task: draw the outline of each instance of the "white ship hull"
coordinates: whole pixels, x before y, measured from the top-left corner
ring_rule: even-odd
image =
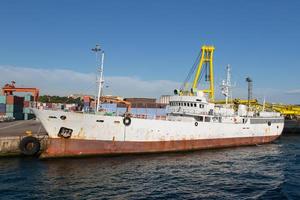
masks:
[[[270,142],[274,140],[281,135],[283,128],[283,117],[262,118],[262,117],[257,118],[253,117],[241,122],[239,118],[233,117],[229,118],[224,122],[215,121],[207,122],[198,122],[194,120],[179,121],[161,120],[131,118],[131,123],[127,127],[123,122],[123,117],[115,116],[107,116],[77,113],[69,113],[57,111],[43,110],[34,110],[34,112],[42,123],[49,135],[49,140],[47,150],[40,156],[45,157],[79,156],[81,155],[112,154],[145,153],[194,150],[201,149],[260,144]],[[62,127],[72,130],[71,138],[64,138],[58,135]]]

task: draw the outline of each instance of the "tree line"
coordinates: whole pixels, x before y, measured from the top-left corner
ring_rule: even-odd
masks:
[[[81,105],[83,104],[83,102],[80,97],[76,98],[76,99],[69,97],[53,96],[47,95],[43,95],[39,97],[39,102],[46,103],[60,103],[73,104],[73,103]]]

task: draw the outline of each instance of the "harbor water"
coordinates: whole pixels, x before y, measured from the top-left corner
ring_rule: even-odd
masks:
[[[0,158],[0,199],[7,199],[273,199],[300,199],[300,135],[294,135],[284,135],[278,140],[270,144],[256,146],[178,153],[108,157],[78,158],[42,160],[27,158]]]

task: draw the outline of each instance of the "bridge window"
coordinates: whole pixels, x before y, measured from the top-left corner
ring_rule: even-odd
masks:
[[[195,117],[196,121],[204,122],[203,121],[203,116],[197,116]]]
[[[221,118],[219,117],[214,117],[212,118],[214,122],[221,122]]]
[[[186,106],[186,103],[184,101],[184,106]]]
[[[205,117],[205,122],[210,122],[211,118],[209,117]]]

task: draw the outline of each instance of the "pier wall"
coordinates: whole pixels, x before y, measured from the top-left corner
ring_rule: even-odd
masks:
[[[5,137],[0,137],[0,157],[13,156],[17,156],[22,155],[19,147],[20,143],[20,142],[25,136],[3,136]],[[42,136],[32,135],[35,137],[39,139],[40,141],[41,147],[41,151],[43,151],[45,149],[48,137],[44,135]]]

